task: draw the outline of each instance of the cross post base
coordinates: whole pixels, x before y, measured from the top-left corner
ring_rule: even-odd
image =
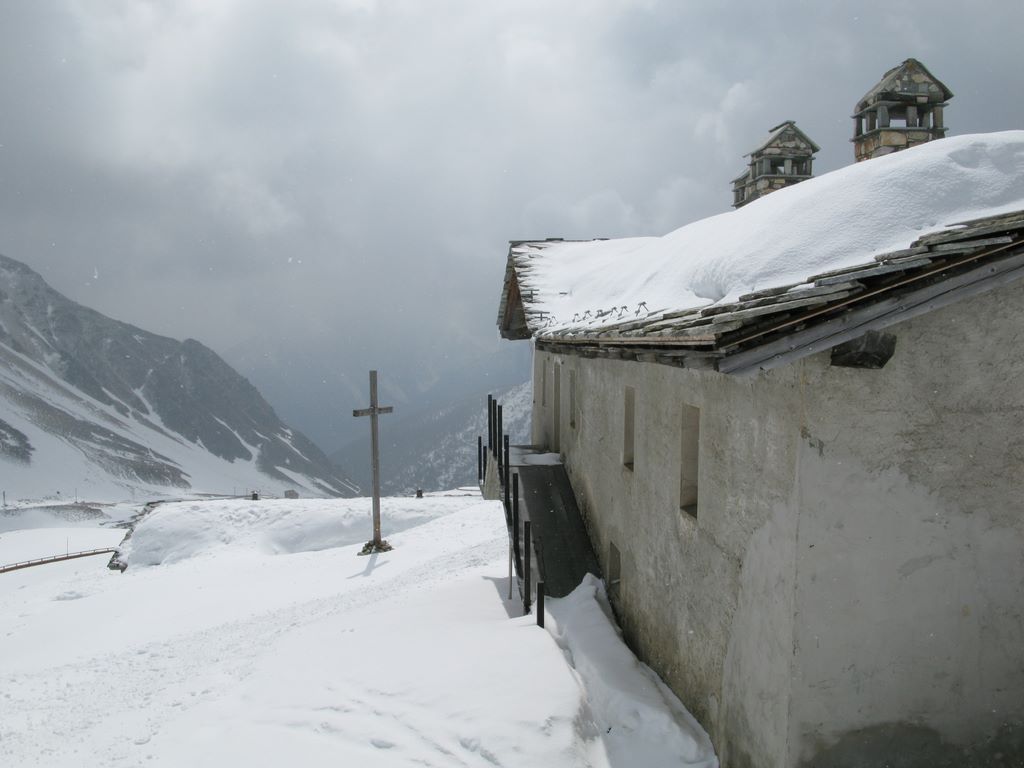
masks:
[[[378,542],[371,540],[366,543],[358,554],[359,556],[363,556],[383,552],[391,551],[393,548],[385,539]]]

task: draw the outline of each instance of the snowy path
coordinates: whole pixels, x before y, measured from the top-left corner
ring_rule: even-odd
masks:
[[[34,766],[243,765],[607,766],[605,749],[563,650],[528,617],[512,618],[504,601],[507,547],[501,510],[492,503],[458,497],[430,499],[403,519],[414,526],[389,536],[395,551],[367,558],[355,556],[365,531],[347,523],[366,519],[356,502],[318,502],[303,512],[309,531],[326,524],[322,509],[329,508],[337,537],[349,536],[353,543],[315,552],[309,536],[296,536],[295,507],[170,505],[151,521],[162,537],[138,532],[139,558],[159,565],[132,565],[123,576],[81,560],[3,575],[0,588],[0,765]],[[16,548],[19,531],[0,537],[0,547]],[[196,531],[201,512],[214,522]]]
[[[356,558],[356,546],[278,556],[231,552],[152,568],[131,568],[123,575],[86,567],[60,576],[0,582],[4,617],[27,590],[32,620],[3,627],[0,652],[6,660],[0,683],[0,765],[138,765],[220,765],[244,755],[251,765],[272,765],[301,758],[307,765],[418,763],[428,765],[573,764],[575,684],[551,641],[522,618],[517,654],[536,646],[541,673],[533,684],[524,680],[520,669],[496,669],[485,650],[489,644],[508,644],[509,622],[493,579],[506,553],[501,519],[489,505],[454,501],[466,509],[391,537],[396,552],[374,558]],[[531,705],[542,698],[531,686],[552,694],[553,718]],[[505,706],[495,706],[487,690],[504,688]],[[79,634],[60,631],[60,624],[82,628]],[[59,638],[39,637],[49,629]]]

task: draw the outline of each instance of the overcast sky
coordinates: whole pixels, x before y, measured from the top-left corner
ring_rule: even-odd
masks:
[[[496,349],[494,322],[508,240],[549,236],[584,237],[659,234],[730,207],[730,180],[744,169],[743,155],[780,121],[793,118],[822,148],[814,170],[819,174],[852,162],[852,106],[889,68],[914,55],[956,94],[945,116],[951,134],[1024,127],[1024,71],[1019,56],[1024,4],[1019,0],[902,2],[614,0],[381,0],[167,0],[0,0],[0,252],[31,265],[59,290],[81,303],[154,332],[206,342],[266,391],[279,412],[331,450],[364,397],[366,369],[377,366],[395,398],[414,402],[421,379],[435,380],[442,364],[453,370]]]

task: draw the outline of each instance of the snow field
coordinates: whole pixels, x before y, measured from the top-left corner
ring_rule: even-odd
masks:
[[[600,589],[590,582],[551,609],[559,643],[503,599],[507,593],[507,540],[501,506],[472,496],[437,495],[421,499],[384,499],[384,533],[396,550],[368,557],[355,556],[369,534],[369,500],[187,502],[163,505],[139,524],[127,555],[131,567],[123,574],[106,570],[106,558],[80,560],[0,575],[0,766],[142,765],[576,766],[715,765],[674,700],[627,651],[599,606]],[[63,550],[68,530],[50,529],[0,534],[0,552],[17,560],[27,548]],[[92,536],[103,547],[121,531],[74,528],[71,536]]]

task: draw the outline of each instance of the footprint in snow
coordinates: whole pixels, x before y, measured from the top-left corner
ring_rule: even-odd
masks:
[[[496,766],[500,766],[501,763],[495,754],[491,752],[482,746],[480,740],[476,738],[463,737],[459,739],[460,746],[470,752],[479,754],[483,759]]]

